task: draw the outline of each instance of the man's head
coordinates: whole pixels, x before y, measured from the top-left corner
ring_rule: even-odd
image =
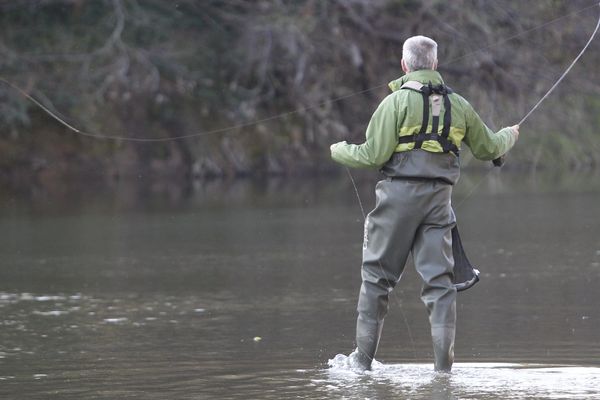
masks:
[[[433,40],[424,36],[413,36],[406,40],[403,45],[401,65],[405,73],[425,69],[435,70],[437,67],[437,43]]]

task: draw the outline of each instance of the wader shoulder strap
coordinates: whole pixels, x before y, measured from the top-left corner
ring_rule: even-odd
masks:
[[[400,136],[399,143],[414,143],[414,149],[420,149],[424,140],[435,140],[440,144],[444,153],[452,151],[458,157],[459,151],[456,145],[450,141],[449,136],[451,124],[451,103],[448,94],[453,91],[443,84],[433,86],[430,82],[427,86],[417,81],[408,81],[402,85],[400,89],[406,89],[416,91],[421,93],[423,98],[423,118],[420,130],[418,134],[414,135]],[[439,117],[441,113],[441,107],[443,99],[445,113],[444,114],[442,133],[438,135],[439,123]],[[432,126],[431,133],[427,133],[429,121],[429,110],[431,104]]]
[[[410,89],[416,91],[421,92],[421,88],[426,85],[424,85],[421,83],[417,81],[407,81],[402,85],[400,89]]]

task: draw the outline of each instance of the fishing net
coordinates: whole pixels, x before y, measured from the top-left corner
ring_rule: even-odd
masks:
[[[452,246],[454,261],[454,277],[453,282],[458,292],[469,289],[479,281],[479,271],[475,269],[468,259],[464,250],[462,244],[458,230],[456,226],[452,229]]]

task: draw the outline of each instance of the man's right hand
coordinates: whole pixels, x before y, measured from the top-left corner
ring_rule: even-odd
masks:
[[[516,140],[518,139],[519,135],[519,130],[520,126],[519,125],[515,125],[510,127],[514,133],[515,139]]]

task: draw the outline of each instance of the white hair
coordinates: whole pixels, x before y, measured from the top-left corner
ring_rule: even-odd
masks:
[[[437,43],[433,40],[424,36],[413,36],[406,40],[403,45],[402,56],[407,68],[411,71],[426,69],[433,69],[433,65],[437,60]]]

